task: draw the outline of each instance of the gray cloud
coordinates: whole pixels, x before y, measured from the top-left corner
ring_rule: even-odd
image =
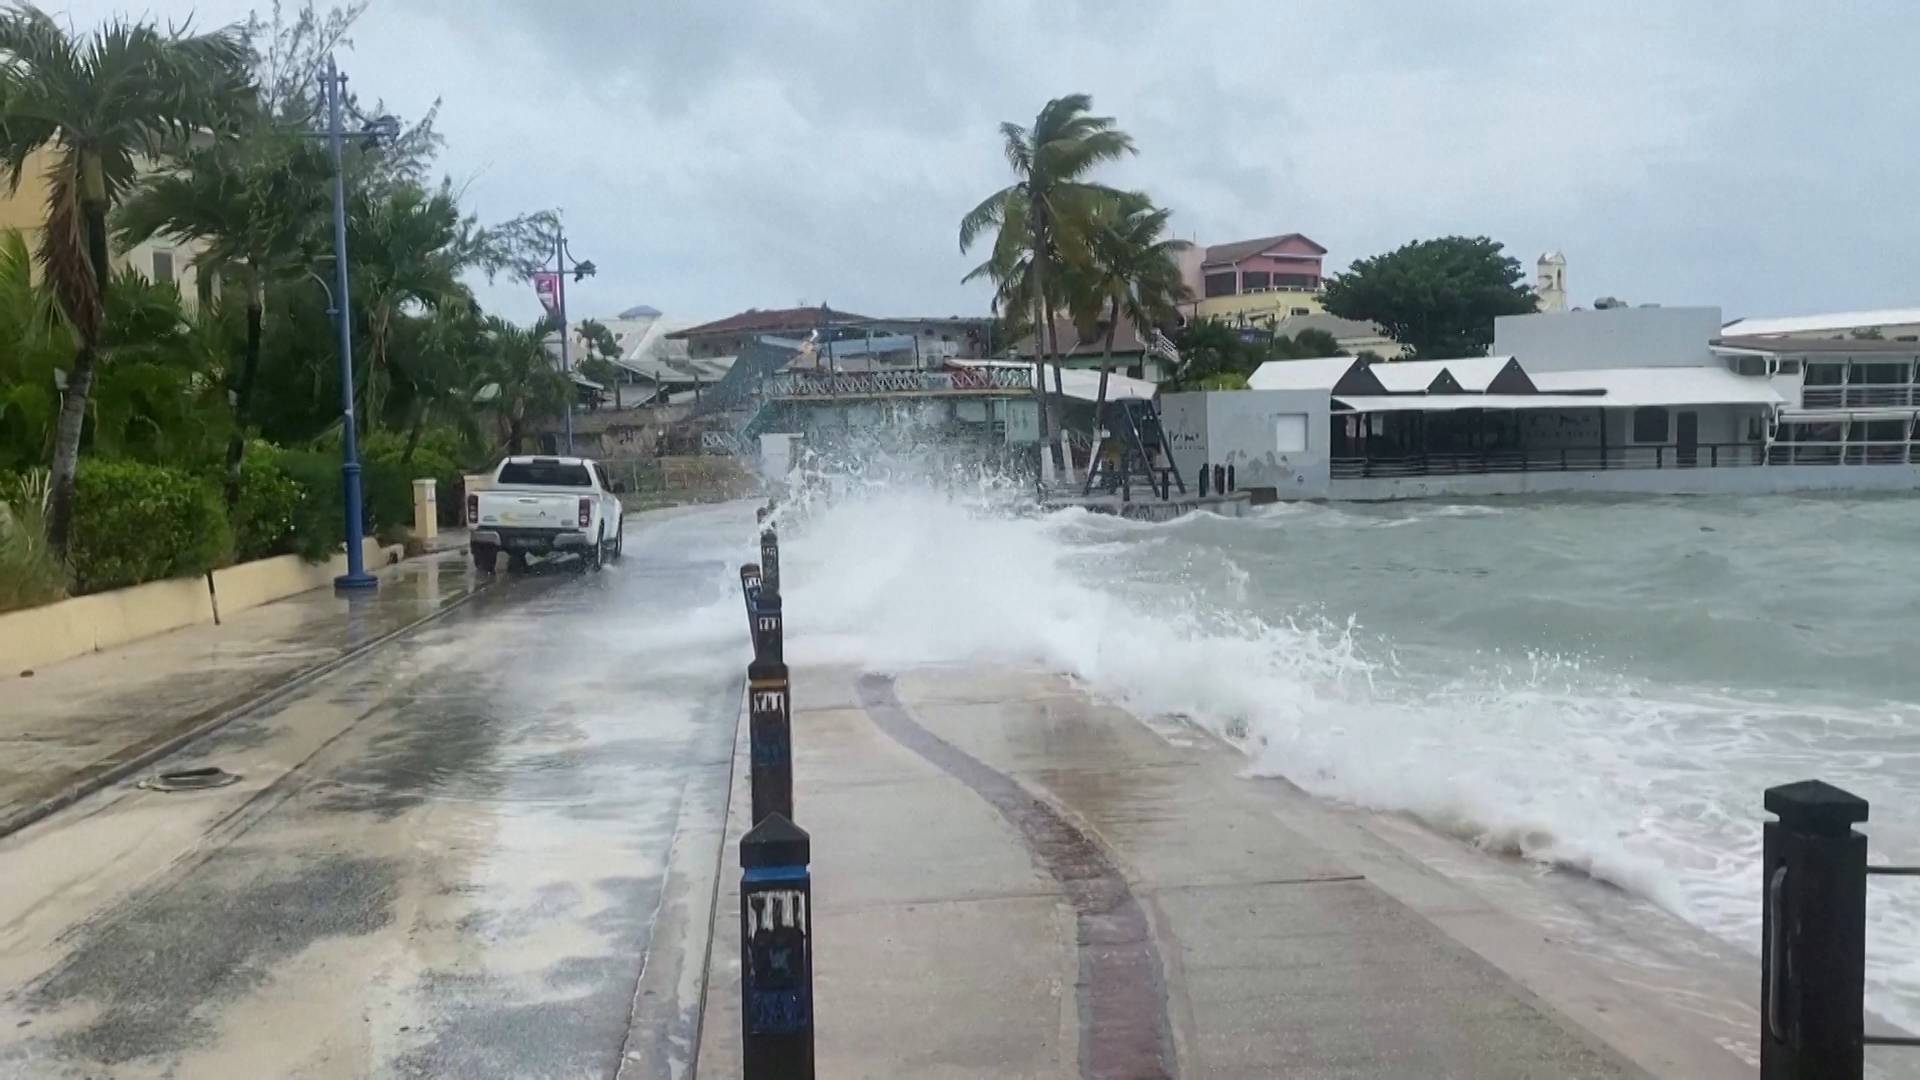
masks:
[[[687,317],[806,301],[871,312],[980,312],[986,291],[958,282],[973,261],[956,249],[957,217],[1006,179],[995,124],[1029,119],[1048,96],[1083,89],[1136,136],[1141,156],[1110,171],[1111,182],[1144,188],[1173,208],[1178,232],[1207,242],[1297,229],[1329,246],[1335,266],[1421,236],[1460,232],[1494,235],[1526,262],[1548,246],[1566,250],[1575,299],[1721,303],[1731,316],[1920,302],[1908,255],[1920,242],[1920,215],[1912,196],[1920,154],[1905,134],[1920,102],[1920,81],[1903,74],[1920,44],[1920,10],[1898,0],[1810,8],[1789,0],[1561,6],[1396,0],[1368,4],[1015,0],[656,0],[643,4],[510,0],[375,0],[346,59],[360,88],[413,115],[444,96],[445,166],[485,217],[562,205],[579,250],[603,271],[571,294],[575,311],[605,313],[641,301]],[[490,302],[524,317],[536,310],[525,290],[503,284],[482,290]],[[200,3],[203,20],[235,16],[244,3]],[[109,4],[74,0],[75,20],[95,18]]]

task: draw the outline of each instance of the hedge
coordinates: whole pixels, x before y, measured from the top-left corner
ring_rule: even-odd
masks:
[[[216,485],[182,470],[123,461],[82,460],[77,475],[68,561],[77,592],[92,592],[172,577],[203,573],[231,560],[233,539]]]

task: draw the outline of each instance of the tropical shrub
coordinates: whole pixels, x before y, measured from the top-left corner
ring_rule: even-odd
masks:
[[[182,470],[125,461],[85,460],[76,478],[74,521],[69,558],[76,590],[85,593],[207,571],[230,561],[233,539],[217,489],[204,479]]]
[[[239,497],[232,516],[237,559],[244,561],[298,552],[310,562],[325,559],[338,535],[323,543],[323,538],[300,534],[295,528],[305,491],[280,463],[278,449],[258,443],[249,447],[241,467]]]
[[[50,485],[44,469],[20,477],[0,477],[0,612],[29,607],[60,599],[66,594],[66,574],[64,565],[45,538],[46,503]]]

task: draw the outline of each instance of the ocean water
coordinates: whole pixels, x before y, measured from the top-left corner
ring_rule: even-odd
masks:
[[[1759,948],[1762,791],[1772,784],[1819,777],[1870,800],[1872,860],[1920,864],[1920,499],[1886,498],[1715,498],[1277,506],[1247,520],[1196,516],[1153,526],[1080,513],[1019,514],[993,492],[878,485],[793,509],[783,544],[790,608],[808,615],[789,637],[790,662],[854,662],[876,668],[959,661],[1040,664],[1142,714],[1185,717],[1242,746],[1252,773],[1283,776],[1319,796],[1370,809],[1405,812],[1467,844],[1614,884],[1751,953]],[[1920,1031],[1920,886],[1882,877],[1869,886],[1869,1007],[1895,1023]]]

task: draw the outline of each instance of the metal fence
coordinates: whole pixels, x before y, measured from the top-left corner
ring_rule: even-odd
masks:
[[[1887,385],[1805,386],[1802,391],[1802,406],[1807,409],[1828,408],[1893,408],[1920,407],[1920,385],[1904,384],[1885,384]]]
[[[1713,443],[1694,446],[1574,447],[1557,449],[1501,450],[1331,458],[1330,474],[1333,479],[1378,478],[1543,472],[1745,467],[1766,465],[1766,447],[1757,443]]]
[[[812,398],[977,391],[982,392],[1031,391],[1033,375],[1028,368],[974,368],[957,370],[929,371],[920,370],[829,373],[788,371],[771,375],[766,381],[766,396],[775,399]]]

